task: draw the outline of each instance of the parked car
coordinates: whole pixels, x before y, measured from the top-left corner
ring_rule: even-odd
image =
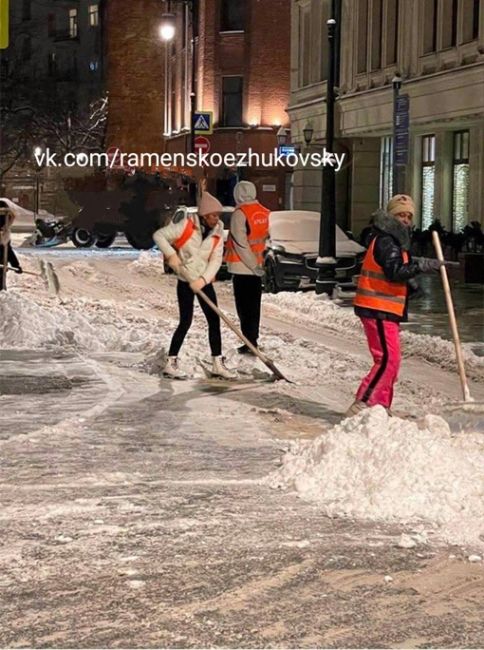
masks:
[[[224,252],[225,250],[225,245],[227,241],[229,233],[231,216],[234,210],[234,207],[224,205],[221,217],[224,227]],[[175,211],[172,220],[178,220],[181,214],[185,217],[189,214],[197,214],[197,207],[178,206]],[[227,279],[231,276],[228,272],[226,263],[224,261],[217,275],[217,280],[223,280]],[[171,269],[165,264],[165,272],[171,272]]]
[[[320,225],[320,216],[319,212],[291,210],[271,212],[269,220],[269,240],[265,258],[265,268],[266,274],[264,282],[266,292],[276,293],[281,290],[294,290],[315,286],[318,269],[316,262],[318,256]],[[353,277],[359,273],[365,251],[364,247],[352,240],[337,226],[336,231],[336,278],[339,283],[351,285]]]

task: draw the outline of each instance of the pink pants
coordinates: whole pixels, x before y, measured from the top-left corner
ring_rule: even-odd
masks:
[[[391,321],[368,318],[361,318],[374,364],[371,370],[361,383],[356,395],[357,400],[363,401],[370,406],[379,405],[388,408],[392,405],[394,386],[397,380],[401,358],[399,333],[400,329],[399,324]]]

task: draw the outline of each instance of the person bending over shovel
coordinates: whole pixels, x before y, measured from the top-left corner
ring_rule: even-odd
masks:
[[[10,229],[15,217],[5,201],[0,201],[0,290],[6,290],[7,266],[13,267],[16,273],[22,273],[23,271],[16,255],[10,243]]]
[[[386,212],[380,211],[374,214],[373,234],[363,264],[354,302],[355,312],[362,322],[374,364],[368,375],[362,381],[356,395],[356,399],[347,411],[347,415],[353,415],[368,407],[382,405],[389,413],[393,398],[394,385],[397,381],[401,359],[400,344],[400,323],[406,321],[409,295],[419,287],[413,278],[422,273],[438,272],[443,263],[438,260],[426,258],[411,258],[409,250],[412,222],[415,212],[415,206],[411,196],[400,194],[390,199]],[[456,265],[452,262],[445,262],[446,265]]]
[[[179,218],[154,233],[153,238],[163,254],[168,264],[178,276],[177,295],[180,317],[178,326],[172,338],[164,373],[168,377],[181,379],[185,376],[178,367],[178,354],[192,323],[195,292],[202,291],[217,305],[217,300],[213,282],[222,263],[224,242],[223,235],[223,225],[220,219],[223,208],[220,202],[208,192],[203,192],[199,204],[198,213]],[[233,380],[237,376],[226,368],[222,355],[220,317],[197,295],[200,305],[207,321],[212,360],[211,375]]]

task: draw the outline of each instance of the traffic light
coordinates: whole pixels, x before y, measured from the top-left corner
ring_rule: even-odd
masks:
[[[9,0],[0,0],[0,49],[4,49],[8,48],[9,44]]]

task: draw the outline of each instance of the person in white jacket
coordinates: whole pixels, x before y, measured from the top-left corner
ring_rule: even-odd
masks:
[[[224,242],[223,227],[220,217],[223,210],[221,203],[207,192],[203,192],[198,209],[198,213],[180,217],[154,233],[153,238],[164,256],[167,263],[178,276],[177,295],[180,317],[179,324],[172,338],[169,350],[167,363],[164,370],[165,375],[174,378],[184,378],[178,364],[178,355],[192,322],[195,292],[202,291],[217,305],[217,297],[212,284],[222,263]],[[218,316],[198,295],[197,297],[208,324],[208,332],[212,358],[212,375],[230,379],[236,378],[234,374],[226,368],[222,355],[220,320]]]

